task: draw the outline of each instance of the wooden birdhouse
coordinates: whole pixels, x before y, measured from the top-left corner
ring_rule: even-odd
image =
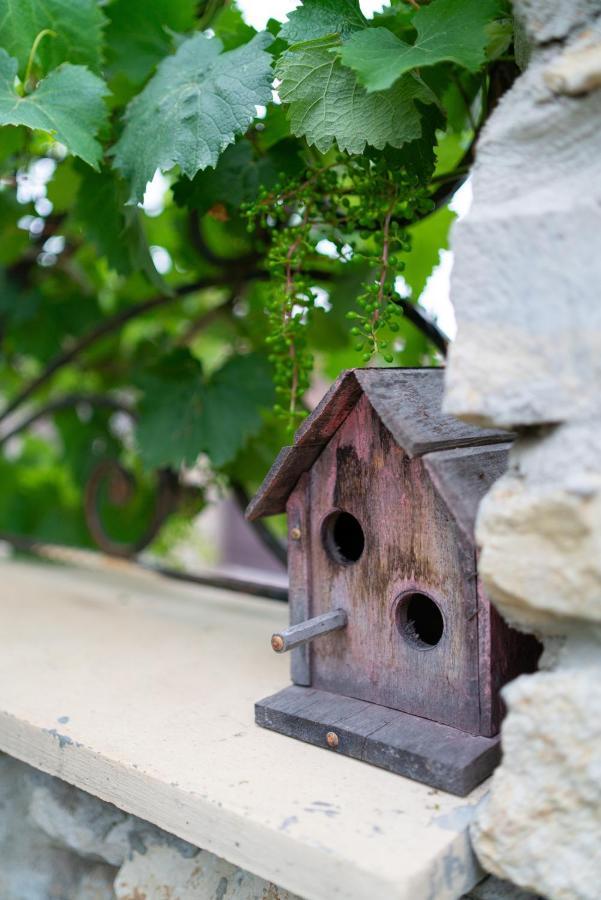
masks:
[[[292,686],[256,704],[256,720],[259,725],[382,767],[463,796],[490,773],[499,759],[499,728],[502,715],[501,686],[520,673],[534,671],[541,648],[536,640],[509,628],[488,601],[478,577],[474,522],[479,501],[506,467],[510,434],[468,426],[441,412],[443,369],[369,369],[345,371],[297,432],[293,446],[283,448],[246,514],[250,520],[286,511],[288,520],[291,628],[271,637],[276,652],[291,651]]]

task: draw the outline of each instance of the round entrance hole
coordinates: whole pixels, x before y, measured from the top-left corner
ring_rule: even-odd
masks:
[[[329,515],[324,521],[322,535],[324,546],[331,559],[340,564],[351,564],[357,562],[363,553],[365,542],[363,530],[358,520],[348,512],[338,511]]]
[[[421,649],[431,649],[437,645],[443,636],[444,628],[444,620],[440,608],[430,597],[423,593],[413,592],[402,596],[396,608],[396,622],[398,630],[405,639],[414,646]]]

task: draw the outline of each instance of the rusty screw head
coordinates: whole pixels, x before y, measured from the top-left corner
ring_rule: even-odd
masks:
[[[299,541],[301,538],[301,529],[297,527],[295,527],[291,529],[290,534],[290,538],[295,541]]]
[[[271,643],[272,649],[276,652],[281,652],[284,648],[284,641],[280,634],[274,634],[271,639]]]
[[[326,735],[326,741],[329,747],[334,749],[338,747],[339,743],[339,739],[337,734],[333,731],[329,731]]]

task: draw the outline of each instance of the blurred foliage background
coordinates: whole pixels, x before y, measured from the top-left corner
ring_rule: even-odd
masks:
[[[98,546],[128,554],[150,544],[164,554],[202,507],[233,488],[240,502],[255,490],[295,424],[344,368],[363,364],[407,366],[442,364],[445,339],[419,307],[420,296],[446,245],[454,215],[448,204],[468,173],[475,139],[490,109],[514,77],[511,22],[504,3],[464,0],[396,1],[368,21],[353,0],[306,0],[284,26],[272,19],[259,37],[233,2],[97,0],[25,0],[16,18],[11,4],[0,1],[0,533],[77,546]],[[336,114],[348,100],[349,85],[363,104],[360,116]],[[294,417],[281,414],[295,384],[298,395]],[[381,71],[381,42],[390,42],[387,71]]]

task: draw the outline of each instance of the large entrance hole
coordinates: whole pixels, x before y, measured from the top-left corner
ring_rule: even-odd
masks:
[[[423,593],[413,592],[405,595],[401,598],[396,608],[396,621],[398,630],[405,639],[414,646],[421,649],[431,649],[437,645],[443,636],[444,628],[444,620],[440,608],[430,597]]]
[[[358,520],[348,512],[338,511],[329,515],[324,521],[322,535],[324,546],[331,559],[338,563],[347,565],[357,562],[364,551],[365,541],[363,530]]]

